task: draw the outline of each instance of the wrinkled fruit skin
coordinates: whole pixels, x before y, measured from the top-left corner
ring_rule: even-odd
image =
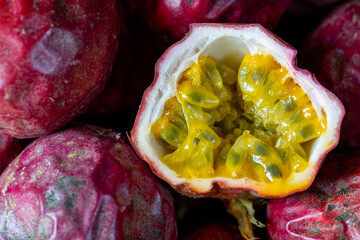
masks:
[[[2,173],[12,160],[14,160],[21,151],[23,147],[21,145],[18,140],[11,137],[2,133],[0,133],[0,173]]]
[[[89,103],[103,88],[110,71],[116,52],[118,37],[118,17],[117,8],[114,0],[104,1],[98,0],[92,1],[54,0],[38,2],[14,0],[16,1],[0,1],[0,125],[3,132],[18,138],[26,138],[37,137],[54,131],[84,111]]]
[[[174,206],[171,194],[151,173],[128,144],[126,137],[106,129],[93,126],[80,126],[44,137],[36,140],[24,150],[12,164],[8,167],[0,178],[2,193],[0,200],[0,224],[3,230],[0,234],[3,238],[22,239],[129,239],[175,239],[177,234],[174,216]]]
[[[269,201],[267,211],[267,227],[269,235],[272,239],[283,240],[300,239],[359,239],[360,233],[358,225],[360,214],[359,210],[360,206],[360,199],[359,195],[360,183],[360,151],[350,152],[330,154],[323,167],[320,171],[312,186],[307,191],[300,193],[281,199],[274,199]]]
[[[314,72],[319,82],[334,93],[343,102],[346,112],[341,131],[341,142],[346,145],[352,147],[360,147],[360,128],[358,122],[360,118],[360,112],[358,106],[360,103],[360,20],[359,16],[360,12],[360,1],[354,1],[345,4],[333,11],[320,25],[304,45],[299,60],[300,67],[304,67]]]
[[[191,234],[184,238],[184,240],[240,240],[244,239],[241,235],[238,227],[234,224],[227,224],[215,223],[210,225],[204,226],[197,230]]]
[[[178,1],[160,0],[155,2],[150,0],[139,0],[139,7],[144,18],[144,22],[161,38],[158,41],[168,46],[184,37],[189,30],[189,24],[194,23],[219,22],[226,23],[259,23],[269,29],[273,29],[277,24],[280,18],[286,10],[291,1],[287,0],[280,1],[276,0],[265,1],[263,0],[250,1],[244,0],[215,1],[205,0],[192,1],[184,0]]]

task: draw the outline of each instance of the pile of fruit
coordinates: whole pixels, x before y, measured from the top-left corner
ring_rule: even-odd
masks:
[[[358,124],[360,96],[360,2],[335,0],[239,0],[221,1],[199,0],[157,0],[76,0],[0,0],[0,239],[264,239],[360,239],[360,207],[360,128]]]

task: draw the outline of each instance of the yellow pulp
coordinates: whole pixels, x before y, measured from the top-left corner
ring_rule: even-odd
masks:
[[[184,72],[178,84],[176,96],[168,100],[165,104],[162,117],[153,124],[151,131],[158,142],[164,147],[165,151],[162,161],[182,178],[205,178],[220,177],[239,178],[246,177],[261,182],[272,182],[285,179],[292,173],[304,171],[309,163],[307,154],[304,147],[307,142],[320,136],[325,130],[326,122],[319,119],[308,97],[299,86],[288,75],[287,69],[278,64],[272,56],[263,54],[245,55],[237,75],[234,70],[224,64],[209,57],[200,56],[199,61]]]

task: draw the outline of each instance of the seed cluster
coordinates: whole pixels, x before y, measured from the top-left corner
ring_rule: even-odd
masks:
[[[239,69],[238,76],[234,70],[222,63],[210,57],[200,56],[199,61],[184,72],[179,82],[176,95],[165,103],[163,115],[153,125],[151,131],[157,141],[164,147],[165,151],[162,161],[183,178],[208,178],[218,176],[234,178],[247,177],[254,180],[264,182],[272,182],[282,179],[286,179],[291,173],[304,171],[308,164],[308,158],[303,144],[320,136],[325,129],[325,123],[320,121],[308,97],[303,91],[288,75],[288,71],[276,62],[272,56],[264,54],[247,55],[244,58]]]

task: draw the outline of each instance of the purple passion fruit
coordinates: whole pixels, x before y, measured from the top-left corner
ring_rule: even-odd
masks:
[[[157,63],[154,82],[146,91],[131,134],[132,143],[140,157],[148,162],[154,173],[165,180],[181,193],[192,196],[228,197],[232,198],[249,196],[278,197],[307,189],[313,180],[325,156],[338,142],[340,125],[344,112],[342,104],[334,95],[319,84],[311,73],[294,66],[296,52],[290,47],[259,25],[194,24],[187,37],[167,50]]]
[[[138,157],[133,150],[124,136],[103,128],[92,126],[81,126],[58,132],[36,140],[27,147],[9,166],[0,177],[1,194],[0,199],[0,214],[1,238],[10,239],[128,239],[176,239],[177,235],[173,199],[170,191],[165,188]]]

